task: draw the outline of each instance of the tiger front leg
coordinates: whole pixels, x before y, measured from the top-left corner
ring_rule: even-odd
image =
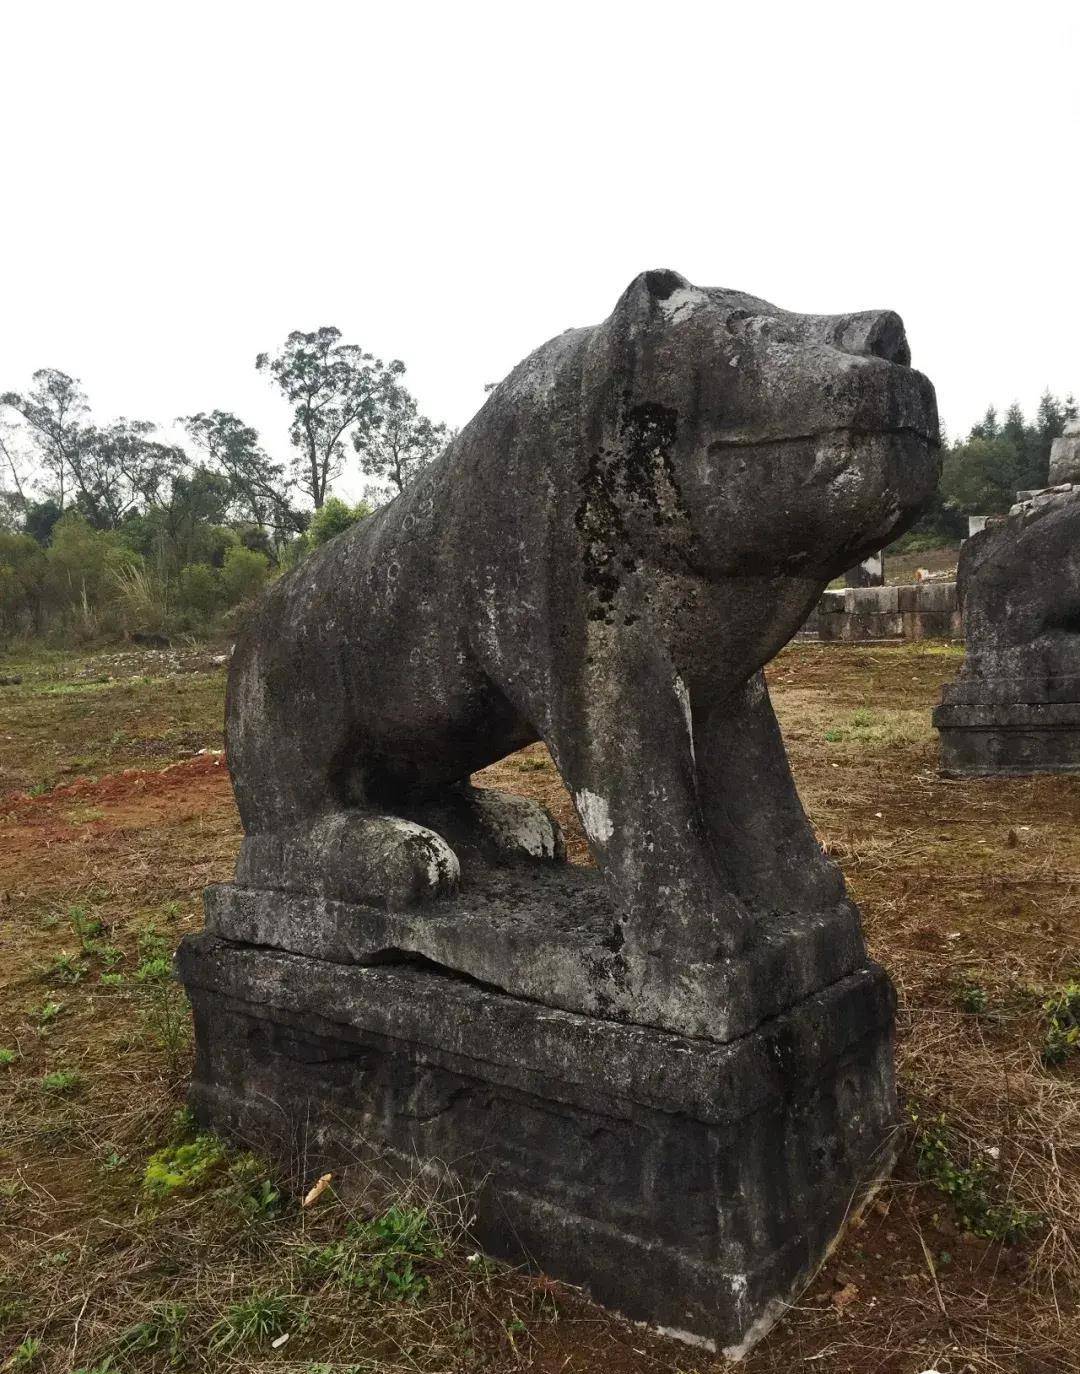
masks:
[[[604,653],[593,654],[590,680],[566,692],[552,711],[544,734],[572,797],[595,859],[613,893],[628,951],[686,963],[716,961],[736,953],[745,943],[748,918],[717,855],[713,852],[698,802],[696,769],[685,690],[665,654],[647,641],[623,639]]]

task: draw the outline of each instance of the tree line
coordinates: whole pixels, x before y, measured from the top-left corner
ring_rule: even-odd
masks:
[[[216,410],[178,417],[187,444],[167,442],[152,422],[124,419],[98,424],[78,380],[49,367],[35,372],[27,389],[0,393],[0,636],[49,635],[62,641],[118,634],[201,634],[228,627],[267,579],[373,510],[372,500],[350,505],[331,494],[351,457],[366,481],[374,503],[401,492],[444,450],[451,433],[422,414],[404,383],[404,363],[378,359],[327,326],[310,333],[294,331],[276,353],[261,353],[254,364],[289,403],[291,455],[278,461],[267,453],[256,430],[230,411]],[[1014,502],[1016,490],[1046,486],[1051,443],[1077,413],[1075,400],[1045,392],[1030,422],[1016,402],[1001,414],[992,406],[963,439],[944,443],[942,478],[930,508],[895,548],[922,549],[958,540],[966,534],[967,515],[1001,513]]]
[[[1041,396],[1033,420],[1027,420],[1018,402],[1008,406],[1003,415],[992,405],[963,439],[944,442],[941,479],[933,502],[920,520],[895,546],[912,550],[925,549],[957,541],[966,536],[968,515],[1005,513],[1015,501],[1018,490],[1045,488],[1048,482],[1050,450],[1053,440],[1062,434],[1066,421],[1077,416],[1077,404],[1071,394],[1062,399],[1047,391]]]
[[[54,367],[37,370],[26,390],[0,393],[0,635],[49,634],[64,640],[116,633],[203,633],[225,625],[270,576],[373,510],[373,504],[403,491],[445,448],[451,433],[423,414],[404,382],[404,363],[383,360],[343,340],[340,330],[328,325],[313,332],[292,331],[278,352],[259,354],[255,365],[289,403],[291,454],[282,462],[268,455],[256,430],[230,411],[214,410],[177,418],[187,443],[168,442],[153,422],[124,419],[98,424],[79,381]],[[331,494],[352,457],[372,498],[350,506]]]

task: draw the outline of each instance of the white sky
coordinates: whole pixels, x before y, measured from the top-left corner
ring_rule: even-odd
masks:
[[[22,3],[0,0],[0,108],[4,201],[0,209],[0,389],[25,386],[34,368],[55,365],[81,378],[101,420],[120,415],[158,420],[219,405],[256,424],[277,456],[287,453],[286,411],[252,363],[293,329],[336,323],[350,341],[408,363],[408,382],[432,418],[463,424],[514,362],[562,328],[599,321],[638,270],[671,266],[699,284],[743,288],[790,309],[832,312],[887,306],[904,315],[916,364],[934,380],[948,429],[964,432],[991,400],[1033,408],[1043,387],[1080,392],[1080,41],[1076,2],[739,3],[375,3]]]

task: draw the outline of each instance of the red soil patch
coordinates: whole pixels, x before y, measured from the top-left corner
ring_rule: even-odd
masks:
[[[36,797],[25,793],[10,793],[0,799],[0,882],[16,873],[24,882],[35,851],[44,857],[54,845],[80,845],[92,840],[187,819],[220,807],[233,808],[232,791],[223,753],[212,752],[186,760],[159,771],[130,769],[95,780],[85,777]]]

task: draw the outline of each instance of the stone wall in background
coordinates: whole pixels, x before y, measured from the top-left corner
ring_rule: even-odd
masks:
[[[829,641],[852,642],[871,640],[919,640],[929,638],[960,638],[962,630],[956,583],[950,582],[927,582],[905,585],[849,588],[826,591],[803,627],[802,637]]]

